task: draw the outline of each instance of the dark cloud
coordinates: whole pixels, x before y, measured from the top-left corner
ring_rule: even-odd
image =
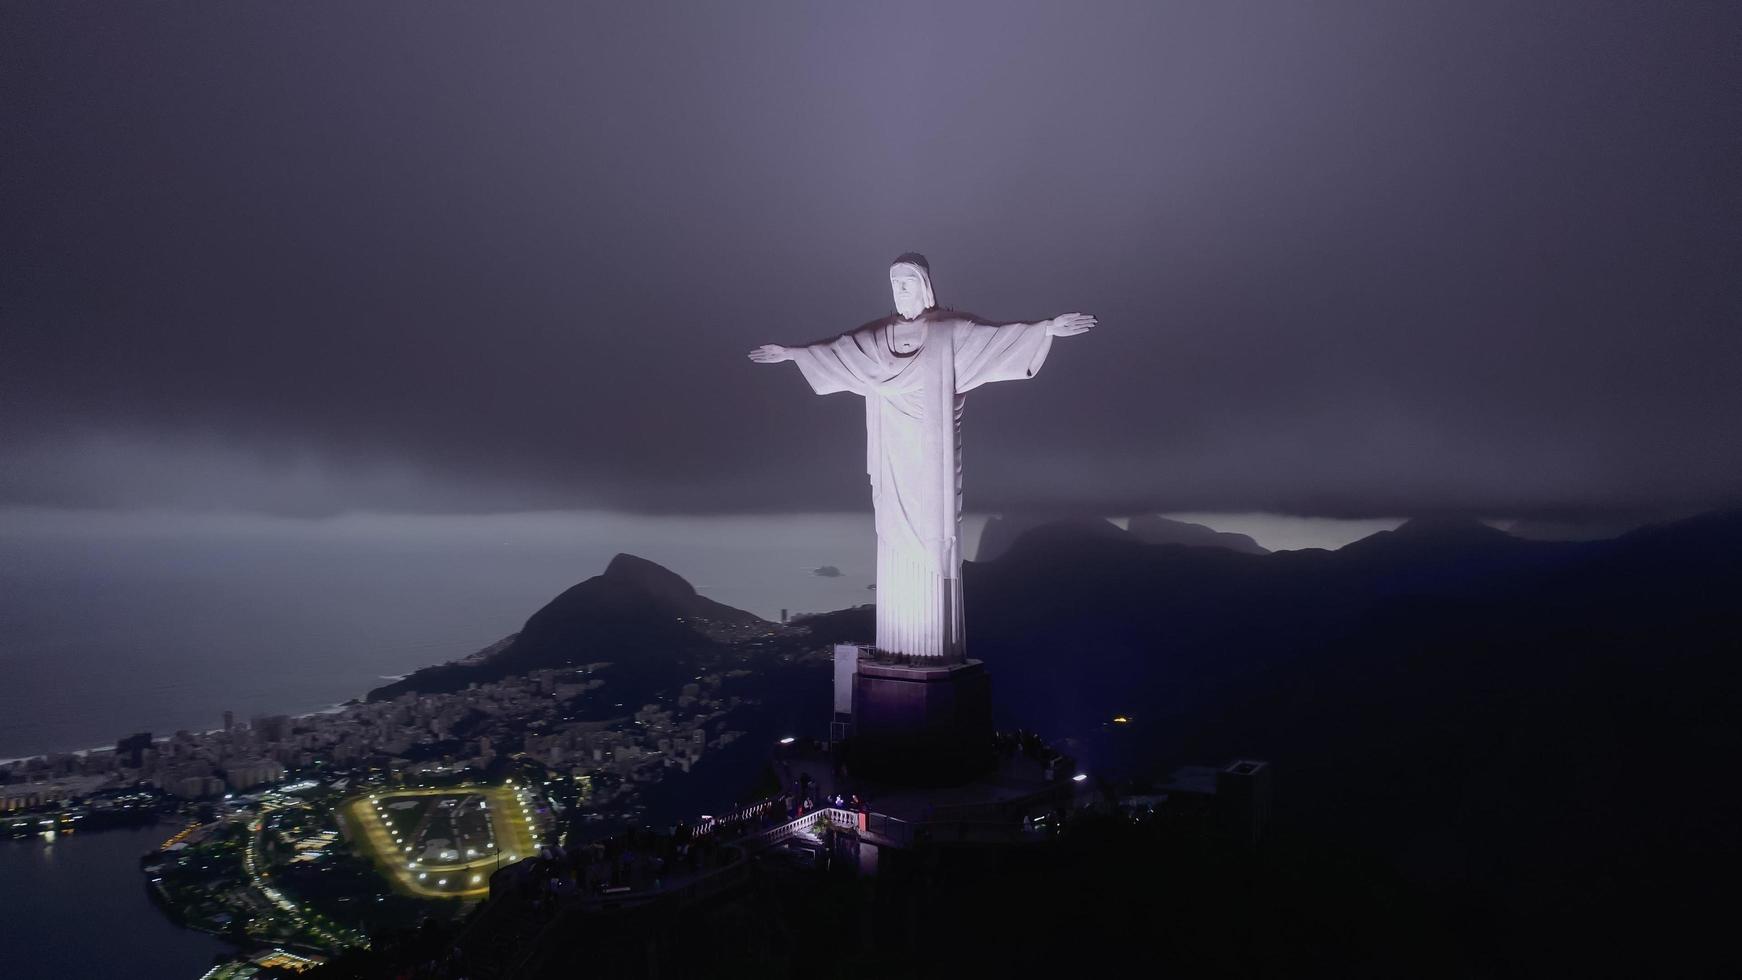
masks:
[[[8,4],[0,27],[0,215],[0,501],[29,504],[226,506],[285,511],[590,507],[692,512],[865,507],[859,407],[849,396],[813,397],[791,367],[754,367],[744,350],[835,333],[887,310],[886,261],[911,248],[930,256],[942,301],[998,319],[1092,310],[1104,329],[1061,344],[1038,379],[976,392],[966,417],[971,508],[1264,509],[1347,516],[1457,511],[1561,521],[1720,503],[1742,495],[1742,268],[1737,12],[1733,5],[1060,4],[1046,9],[990,1],[947,5]]]

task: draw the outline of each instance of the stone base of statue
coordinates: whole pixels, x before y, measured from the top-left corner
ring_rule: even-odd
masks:
[[[974,778],[992,765],[991,677],[980,660],[932,664],[879,657],[869,651],[861,651],[851,680],[851,734],[846,753],[850,769],[869,778],[901,785],[948,785]]]

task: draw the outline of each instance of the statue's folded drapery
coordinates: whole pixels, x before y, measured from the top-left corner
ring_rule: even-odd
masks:
[[[828,341],[789,350],[804,376],[818,394],[850,392],[866,398],[867,470],[872,490],[878,541],[877,582],[877,647],[904,654],[959,659],[963,649],[960,571],[961,459],[960,422],[965,393],[985,383],[1026,378],[1040,370],[1052,340],[1045,323],[990,324],[954,311],[930,310],[921,316],[921,341],[913,353],[897,354],[890,338],[896,318],[881,320]]]

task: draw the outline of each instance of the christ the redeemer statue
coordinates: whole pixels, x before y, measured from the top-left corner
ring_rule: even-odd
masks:
[[[889,271],[896,312],[827,341],[796,347],[764,345],[748,355],[757,363],[795,362],[817,395],[848,391],[866,399],[867,469],[872,490],[878,546],[876,577],[876,648],[947,663],[963,659],[964,638],[961,579],[961,419],[966,393],[986,383],[1031,378],[1044,363],[1054,338],[1082,334],[1097,325],[1093,317],[1075,312],[1040,322],[991,323],[972,315],[937,307],[926,259],[910,252],[896,260]]]

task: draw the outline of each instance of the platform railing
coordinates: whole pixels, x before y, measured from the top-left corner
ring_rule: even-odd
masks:
[[[691,831],[693,837],[706,836],[735,825],[761,819],[779,805],[780,801],[776,799],[769,799],[740,809],[732,813],[715,817],[711,816],[697,821]]]
[[[812,811],[784,824],[773,827],[751,836],[750,840],[762,847],[775,846],[794,836],[809,831],[825,820],[832,826],[858,830],[860,814],[855,811],[832,807],[824,807]]]

